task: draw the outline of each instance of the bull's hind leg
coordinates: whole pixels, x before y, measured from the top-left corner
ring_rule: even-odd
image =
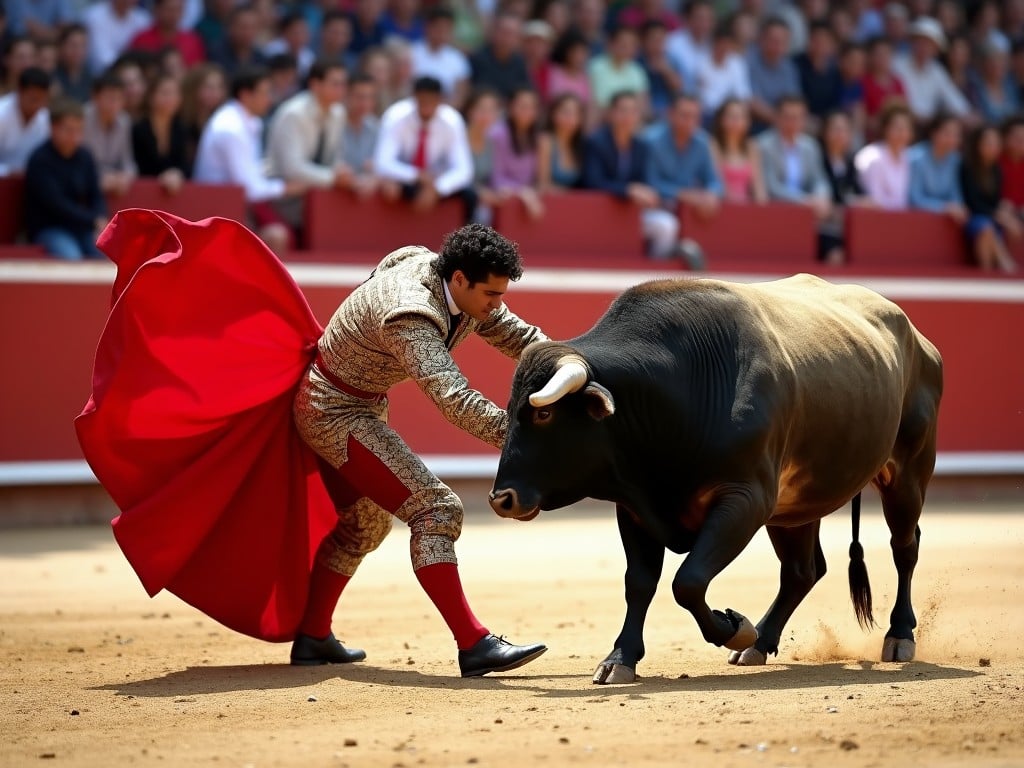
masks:
[[[880,492],[885,518],[891,534],[890,542],[898,577],[896,600],[890,616],[890,625],[883,644],[882,661],[904,662],[913,660],[916,650],[914,633],[917,623],[911,600],[912,577],[918,560],[920,536],[919,522],[928,483],[933,472],[935,459],[935,404],[923,395],[917,405],[904,413],[892,460],[875,480]]]
[[[753,645],[742,651],[733,651],[729,657],[729,663],[744,666],[764,665],[769,654],[777,654],[782,632],[791,615],[817,582],[823,577],[826,571],[826,564],[819,540],[820,519],[811,523],[791,528],[768,525],[767,530],[774,549],[780,561],[780,585],[778,594],[770,608],[757,626],[758,638]]]
[[[655,593],[663,565],[665,548],[645,531],[622,506],[617,507],[617,517],[620,534],[626,556],[625,593],[627,608],[623,627],[614,644],[613,651],[598,665],[592,681],[598,684],[635,682],[637,664],[644,656],[643,628],[648,610]]]

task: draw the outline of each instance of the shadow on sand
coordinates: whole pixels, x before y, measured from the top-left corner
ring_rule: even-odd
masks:
[[[916,684],[929,681],[973,678],[983,673],[972,670],[921,662],[898,665],[863,661],[855,663],[841,662],[814,665],[770,665],[761,669],[687,678],[641,677],[636,684],[601,686],[592,685],[588,674],[522,675],[464,679],[445,675],[430,675],[407,669],[384,669],[364,664],[297,668],[285,665],[196,666],[148,679],[96,686],[93,690],[109,690],[121,696],[145,698],[163,698],[220,693],[301,688],[333,679],[384,686],[448,690],[526,690],[548,698],[576,698],[613,695],[646,696],[667,693],[784,690],[870,685]]]

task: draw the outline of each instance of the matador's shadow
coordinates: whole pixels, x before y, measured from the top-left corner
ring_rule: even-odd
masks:
[[[426,674],[413,669],[391,669],[362,664],[295,667],[285,664],[219,666],[195,666],[149,679],[105,684],[91,689],[114,691],[117,695],[144,698],[167,698],[221,693],[304,688],[329,680],[397,687],[446,690],[526,690],[549,698],[572,698],[627,694],[639,698],[667,693],[784,690],[861,685],[915,684],[929,681],[971,678],[984,673],[973,670],[919,662],[900,665],[861,662],[812,665],[770,665],[761,669],[691,677],[641,677],[636,684],[597,686],[590,683],[590,673],[584,670],[569,674],[515,674],[463,679],[441,671]],[[566,680],[579,682],[566,689]]]

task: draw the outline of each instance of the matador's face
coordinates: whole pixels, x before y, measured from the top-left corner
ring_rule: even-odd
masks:
[[[463,272],[457,269],[449,283],[449,289],[458,308],[481,323],[493,312],[500,308],[503,302],[503,297],[508,288],[509,278],[493,275],[489,275],[487,280],[471,283]]]

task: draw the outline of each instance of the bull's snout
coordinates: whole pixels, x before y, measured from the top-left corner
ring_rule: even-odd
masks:
[[[532,520],[539,512],[539,507],[528,509],[523,509],[520,502],[518,493],[512,487],[499,490],[493,490],[489,495],[489,502],[492,509],[501,517],[522,520]]]

